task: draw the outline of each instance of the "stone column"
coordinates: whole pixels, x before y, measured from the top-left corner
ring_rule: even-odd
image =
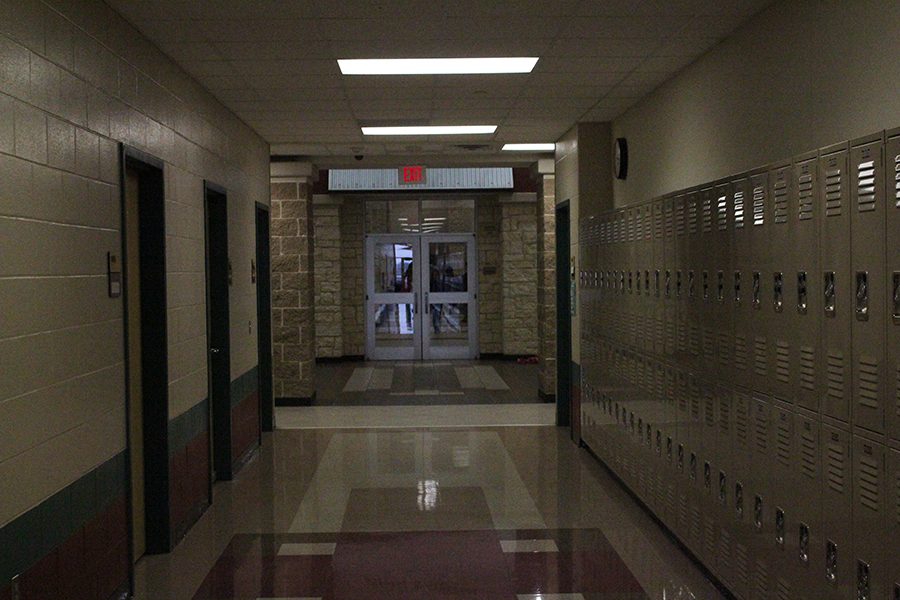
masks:
[[[538,350],[537,271],[537,221],[535,216],[537,193],[514,193],[501,200],[502,222],[501,231],[503,266],[502,320],[503,342],[503,353],[507,355],[536,355]]]
[[[316,278],[315,294],[316,357],[340,357],[343,353],[341,304],[342,274],[341,247],[341,199],[327,195],[315,195],[313,199],[314,226],[315,234],[314,258]]]
[[[479,275],[479,349],[480,355],[503,354],[502,309],[502,276],[501,209],[497,196],[476,199],[477,221],[477,236]]]
[[[551,159],[541,159],[536,166],[535,176],[538,180],[537,222],[538,228],[537,240],[538,286],[537,292],[538,312],[539,393],[543,399],[552,400],[556,394],[556,284],[555,189],[555,162]]]
[[[272,277],[274,393],[277,404],[290,404],[313,398],[315,393],[315,375],[314,264],[313,255],[314,241],[311,188],[316,168],[309,163],[291,162],[271,163],[271,257]]]
[[[364,266],[365,212],[365,201],[353,198],[344,198],[340,213],[341,225],[341,299],[343,356],[362,357],[365,353],[365,324],[364,305],[365,289]]]

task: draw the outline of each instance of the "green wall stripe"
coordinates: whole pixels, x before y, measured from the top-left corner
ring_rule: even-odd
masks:
[[[230,401],[233,408],[251,394],[257,392],[259,388],[259,383],[258,366],[255,366],[231,382]]]

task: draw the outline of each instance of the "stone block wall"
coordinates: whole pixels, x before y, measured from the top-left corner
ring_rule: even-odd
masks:
[[[311,398],[315,391],[314,370],[315,348],[314,290],[313,221],[309,182],[300,180],[284,181],[273,179],[271,186],[272,199],[271,220],[271,259],[272,281],[274,397],[279,398]]]
[[[502,245],[502,323],[503,353],[509,355],[530,355],[538,353],[537,264],[537,240],[538,232],[535,202],[502,201],[501,205],[502,217],[501,235]]]
[[[556,242],[555,231],[555,175],[543,175],[539,188],[537,207],[537,224],[538,228],[537,243],[538,249],[537,282],[538,319],[539,391],[546,396],[554,396],[556,392],[556,257],[555,246]]]
[[[499,200],[496,196],[476,199],[476,212],[477,242],[479,270],[479,347],[482,354],[498,354],[503,352],[503,302],[502,283],[503,261],[501,238],[501,223],[502,215]]]
[[[340,201],[315,197],[313,205],[313,215],[315,236],[314,243],[314,258],[316,278],[315,284],[316,357],[338,357],[343,355],[341,296],[342,292],[341,211]]]
[[[360,200],[345,198],[341,206],[340,215],[341,296],[340,306],[341,307],[343,356],[360,356],[365,354],[365,326],[364,303],[365,294],[364,271],[365,203]]]

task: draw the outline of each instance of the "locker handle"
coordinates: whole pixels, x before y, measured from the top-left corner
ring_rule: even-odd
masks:
[[[892,294],[893,307],[892,312],[892,317],[894,324],[900,324],[900,271],[894,271],[892,277],[893,281]],[[900,590],[900,586],[898,586],[898,590]]]
[[[657,455],[661,455],[662,448],[661,437],[661,431],[657,429],[656,436],[656,451]]]
[[[676,296],[681,298],[682,292],[682,271],[677,269],[676,274]]]
[[[696,481],[697,477],[697,459],[696,454],[692,452],[690,458],[690,477],[691,481]]]
[[[720,503],[724,506],[727,501],[727,481],[726,474],[720,471],[719,476],[719,499]]]
[[[667,459],[670,463],[672,459],[672,450],[673,446],[672,439],[671,437],[667,437],[667,445],[666,447]]]
[[[824,273],[824,309],[826,317],[834,317],[836,313],[836,276],[834,271],[828,271]]]
[[[735,508],[738,518],[742,520],[744,512],[744,504],[743,487],[741,483],[737,482],[735,485]]]
[[[740,271],[734,271],[734,299],[735,303],[740,303],[742,298],[741,291],[741,280],[742,276]]]
[[[833,584],[837,579],[838,557],[838,549],[836,543],[831,540],[828,540],[826,546],[826,558],[825,563],[826,579]]]
[[[752,305],[754,309],[759,309],[761,304],[761,273],[756,270],[753,274],[753,292]]]
[[[670,297],[671,289],[671,271],[666,269],[665,274],[665,297]]]
[[[859,560],[857,566],[857,596],[858,600],[871,600],[870,567],[870,565],[864,561]]]
[[[645,280],[645,294],[648,295],[650,294],[650,275],[649,270],[645,270],[644,274]]]
[[[783,286],[784,280],[782,272],[776,272],[773,276],[773,305],[776,312],[783,312]]]
[[[709,276],[708,272],[704,270],[702,273],[702,278],[703,300],[709,300]]]
[[[720,303],[724,301],[724,271],[718,271],[717,276],[717,299]]]
[[[693,298],[695,294],[695,275],[693,270],[688,271],[688,280],[689,298]]]
[[[776,508],[775,525],[775,541],[776,545],[783,547],[785,542],[785,523],[786,519],[784,510],[780,508]]]
[[[633,275],[631,271],[629,271],[628,274],[628,290],[629,294],[633,293]]]
[[[856,274],[856,316],[857,320],[864,321],[868,320],[869,299],[868,274],[866,271],[858,271]]]
[[[799,271],[797,275],[797,290],[798,294],[797,307],[798,313],[803,314],[807,314],[808,304],[807,275],[807,271]]]
[[[754,502],[754,524],[757,530],[761,531],[763,527],[763,500],[761,496],[757,495]]]
[[[809,553],[810,531],[808,525],[801,523],[799,527],[799,559],[803,564],[808,564],[809,560]]]

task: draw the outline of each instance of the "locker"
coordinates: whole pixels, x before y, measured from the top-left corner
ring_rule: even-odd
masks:
[[[886,386],[885,351],[886,306],[885,247],[886,206],[884,191],[883,141],[881,135],[856,141],[851,144],[850,159],[852,215],[851,222],[852,260],[851,273],[854,289],[853,303],[852,340],[854,400],[851,415],[854,427],[878,433],[884,432]]]
[[[674,267],[674,292],[676,307],[676,316],[677,322],[674,362],[683,368],[690,368],[688,335],[689,319],[690,315],[685,283],[687,266],[689,262],[690,250],[687,222],[687,213],[688,209],[687,198],[685,194],[675,196],[674,205],[676,239],[675,243],[676,253]]]
[[[706,503],[716,520],[715,527],[712,533],[704,529],[704,545],[711,533],[714,537],[714,553],[721,557],[724,551],[725,559],[717,561],[715,573],[732,589],[738,588],[733,558],[735,541],[737,537],[736,531],[738,526],[732,514],[732,506],[727,502],[719,502],[710,481],[701,483],[700,489]],[[734,438],[736,421],[735,402],[734,393],[729,388],[721,387],[717,391],[718,421],[714,456],[716,467],[726,475],[726,485],[728,476],[737,481],[734,463],[734,456],[737,450]],[[714,464],[704,457],[700,465],[707,465],[705,469],[699,465],[700,478],[702,481],[704,469],[711,474]]]
[[[696,255],[695,276],[699,278],[698,291],[695,302],[698,307],[696,313],[699,325],[701,357],[698,367],[698,373],[705,377],[712,379],[717,376],[717,323],[715,318],[716,274],[714,255],[718,252],[715,248],[716,237],[715,208],[715,190],[709,186],[700,190],[699,195],[700,224],[699,229],[699,247]]]
[[[788,537],[788,557],[796,576],[795,595],[798,600],[816,600],[822,596],[825,581],[818,573],[814,564],[815,549],[824,546],[821,523],[822,514],[820,493],[821,485],[820,423],[816,414],[801,409],[795,416],[795,443],[796,449],[791,486],[797,497],[795,530]]]
[[[796,192],[796,204],[790,212],[790,245],[793,249],[794,265],[791,273],[794,289],[790,310],[796,323],[794,334],[798,360],[796,381],[793,390],[798,406],[815,412],[819,411],[819,398],[821,394],[821,367],[819,326],[821,311],[820,297],[815,284],[819,272],[818,245],[821,211],[816,202],[818,191],[818,155],[813,153],[795,158],[793,175]]]
[[[900,599],[900,552],[897,547],[897,540],[900,540],[900,450],[891,449],[887,451],[887,488],[888,498],[886,504],[888,510],[887,514],[886,539],[891,546],[886,546],[893,549],[887,552],[887,560],[886,566],[889,576],[887,583],[890,590],[888,597],[892,600]]]
[[[853,501],[851,490],[851,441],[849,432],[824,422],[821,426],[821,452],[822,476],[821,480],[822,536],[824,544],[814,549],[811,557],[813,573],[825,582],[821,597],[831,600],[847,600],[855,590],[855,568],[853,561],[851,516]]]
[[[886,241],[887,255],[887,302],[888,310],[887,337],[888,367],[887,378],[888,384],[886,411],[886,426],[890,439],[900,442],[900,129],[889,132],[886,149],[887,211]]]
[[[752,307],[751,272],[751,241],[748,203],[750,194],[749,179],[739,178],[732,181],[731,198],[732,239],[733,257],[732,296],[734,312],[734,349],[733,354],[734,382],[748,390],[752,386],[751,365],[751,341],[752,331],[750,322]]]
[[[854,584],[859,600],[887,598],[889,575],[886,566],[886,548],[897,546],[897,540],[890,541],[884,534],[888,524],[887,513],[887,497],[886,450],[885,445],[854,435],[852,453],[853,461],[853,537],[854,561],[851,566],[855,575]]]
[[[778,598],[793,598],[797,591],[797,580],[799,571],[794,558],[797,552],[798,539],[797,534],[799,530],[797,485],[794,480],[796,459],[796,446],[795,415],[790,405],[777,400],[772,407],[772,419],[770,433],[770,470],[772,481],[770,488],[772,519],[770,534],[769,551],[772,561],[772,583],[774,596]]]
[[[653,200],[653,263],[651,267],[652,289],[651,299],[653,304],[653,327],[654,353],[659,356],[665,355],[665,339],[663,323],[664,313],[663,302],[662,277],[665,261],[665,224],[664,203],[663,199]]]
[[[751,233],[749,269],[751,274],[749,324],[751,335],[751,386],[753,390],[767,393],[771,391],[771,377],[770,358],[773,353],[771,349],[772,311],[770,302],[773,292],[771,262],[771,251],[769,243],[773,228],[772,223],[768,181],[768,173],[764,171],[750,176],[751,198]]]
[[[715,209],[713,243],[714,251],[709,253],[712,259],[711,266],[711,273],[715,273],[715,290],[713,302],[713,311],[715,319],[716,341],[716,376],[719,381],[731,382],[733,377],[733,317],[734,305],[732,297],[732,283],[733,273],[731,238],[731,206],[730,202],[731,188],[729,182],[720,182],[714,189]]]
[[[641,309],[641,346],[644,352],[652,353],[654,348],[653,343],[652,331],[653,317],[651,295],[648,276],[652,267],[653,255],[653,219],[652,204],[646,203],[639,208],[640,213],[641,237],[639,255],[636,262],[636,290]]]
[[[821,150],[817,176],[821,182],[818,191],[818,204],[822,217],[819,243],[820,271],[817,278],[821,310],[817,317],[820,323],[820,352],[823,362],[823,384],[820,397],[822,414],[849,424],[852,393],[851,365],[852,361],[851,336],[853,286],[851,282],[851,223],[849,161],[849,146],[845,143]]]
[[[674,197],[669,196],[663,200],[664,228],[663,292],[662,296],[663,306],[664,352],[666,360],[674,359],[676,348],[676,327],[677,323],[676,310],[675,287],[676,242],[675,223]]]
[[[699,265],[703,252],[700,236],[700,197],[698,193],[692,191],[687,194],[686,201],[688,252],[683,284],[685,288],[684,294],[687,313],[687,327],[688,369],[695,373],[700,370],[702,359],[700,302],[698,289],[699,285]]]
[[[745,506],[749,504],[750,519],[752,526],[752,532],[749,544],[752,561],[751,594],[752,598],[767,598],[774,589],[772,579],[772,537],[774,533],[774,505],[772,491],[774,481],[771,463],[771,440],[772,404],[769,397],[758,392],[753,392],[752,414],[751,465],[749,476],[749,484],[743,491]]]
[[[770,392],[775,399],[793,404],[797,380],[796,369],[799,361],[795,344],[798,325],[797,313],[794,309],[794,299],[796,295],[796,241],[792,235],[792,216],[796,211],[796,192],[793,180],[793,169],[791,163],[782,163],[772,168],[768,174],[769,191],[768,196],[771,200],[771,220],[767,233],[769,257],[769,269],[765,274],[772,294],[764,300],[763,307],[769,327],[769,353],[768,363],[773,369],[768,379]]]
[[[717,455],[717,445],[719,421],[720,398],[725,395],[724,391],[706,381],[701,396],[701,443],[687,454],[686,469],[691,470],[691,456],[695,463],[710,462],[713,469],[727,472],[727,468]],[[694,536],[702,549],[700,555],[706,560],[715,562],[717,534],[717,505],[712,494],[705,493],[697,478],[692,470],[689,479],[697,494],[700,518],[693,521],[699,528],[695,531]]]
[[[722,504],[726,506],[730,517],[729,521],[733,527],[732,555],[737,589],[745,598],[750,596],[752,568],[751,543],[754,533],[754,525],[752,521],[751,487],[751,467],[753,460],[752,444],[754,403],[751,393],[738,390],[734,395],[734,415],[733,438],[731,457],[732,473],[729,474],[726,489],[731,488],[733,498],[737,498],[740,491],[740,502],[730,502],[728,497],[722,498]]]

